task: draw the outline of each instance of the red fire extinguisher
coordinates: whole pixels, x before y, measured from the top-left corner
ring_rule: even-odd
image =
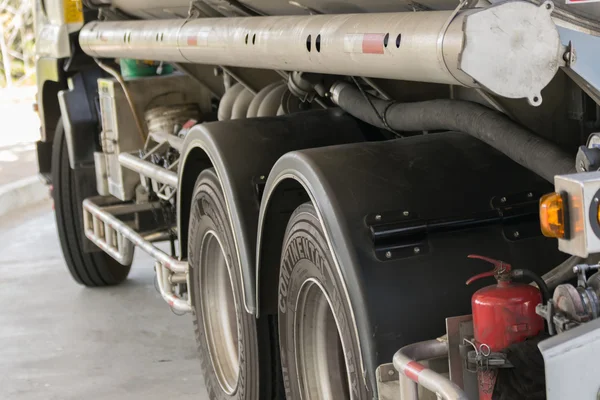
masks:
[[[537,305],[543,301],[539,290],[533,286],[525,284],[511,282],[511,265],[501,261],[477,255],[470,255],[467,257],[484,260],[494,265],[494,269],[471,277],[466,283],[469,284],[481,278],[494,276],[498,284],[485,287],[475,292],[472,298],[472,309],[475,345],[483,355],[501,351],[513,343],[521,342],[530,337],[538,335],[544,328],[544,320],[534,312]],[[485,368],[478,368],[479,400],[491,400],[497,375],[497,369]]]

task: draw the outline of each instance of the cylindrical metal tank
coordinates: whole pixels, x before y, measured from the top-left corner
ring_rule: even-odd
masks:
[[[554,8],[550,0],[539,6],[523,1],[502,3],[485,9],[463,11],[455,14],[451,11],[437,11],[394,13],[228,18],[205,18],[176,20],[93,22],[85,26],[80,33],[80,45],[86,53],[95,57],[122,57],[168,61],[372,77],[479,87],[483,86],[493,93],[510,98],[528,98],[533,105],[541,103],[540,91],[549,83],[562,63],[563,48],[550,15]]]

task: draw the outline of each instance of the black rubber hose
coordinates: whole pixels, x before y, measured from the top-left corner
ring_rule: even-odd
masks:
[[[342,109],[359,119],[383,129],[391,129],[395,131],[417,131],[444,130],[464,132],[479,139],[503,153],[514,161],[553,183],[555,175],[575,172],[575,159],[555,145],[514,122],[503,114],[476,103],[458,100],[435,100],[411,103],[397,103],[383,100],[370,96],[370,103],[354,85],[344,82],[337,82],[331,88],[332,100]]]
[[[547,303],[551,298],[550,291],[545,281],[538,275],[532,271],[527,269],[516,269],[511,272],[511,276],[514,278],[524,278],[522,277],[528,278],[537,284],[537,285],[540,290],[543,300],[543,304],[547,304]]]
[[[562,263],[547,273],[542,276],[542,277],[546,284],[549,289],[554,290],[558,285],[563,283],[576,277],[576,275],[573,271],[573,269],[576,265],[584,263],[584,259],[576,256],[571,256]]]

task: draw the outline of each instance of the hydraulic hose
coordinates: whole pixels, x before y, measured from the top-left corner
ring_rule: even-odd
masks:
[[[535,282],[540,290],[542,296],[543,304],[547,304],[551,297],[550,291],[545,281],[538,275],[532,271],[527,269],[516,269],[511,272],[511,276],[514,278],[521,278],[525,277]]]
[[[417,131],[444,130],[464,132],[490,145],[524,167],[553,183],[555,175],[575,172],[575,159],[555,145],[514,122],[504,115],[479,104],[460,100],[435,100],[411,103],[398,103],[379,99],[371,96],[367,98],[352,84],[345,82],[336,82],[330,89],[332,101],[345,111],[359,119],[383,129],[390,129],[394,131]]]
[[[547,273],[542,276],[542,277],[549,289],[554,290],[558,285],[563,283],[571,279],[575,278],[576,275],[573,271],[573,269],[576,265],[584,263],[585,260],[579,257],[575,256],[571,256],[562,263]]]

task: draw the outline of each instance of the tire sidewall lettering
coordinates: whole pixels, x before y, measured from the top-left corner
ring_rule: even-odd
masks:
[[[205,190],[201,184],[196,188],[192,202],[189,230],[188,257],[190,264],[190,278],[192,285],[190,292],[194,313],[194,322],[199,356],[205,384],[211,400],[259,400],[257,381],[250,385],[252,389],[248,390],[248,376],[258,369],[258,361],[255,357],[248,359],[248,346],[255,346],[257,343],[246,343],[245,339],[250,333],[251,341],[256,341],[255,322],[253,316],[243,311],[241,291],[241,279],[237,265],[237,261],[233,255],[233,239],[227,224],[226,214],[223,214],[222,204],[218,204],[213,188],[209,186]],[[238,341],[238,352],[240,372],[236,391],[230,396],[223,392],[214,371],[204,329],[201,300],[199,293],[201,269],[200,265],[202,240],[208,230],[212,230],[218,236],[229,266],[236,293],[235,299],[238,310],[236,314]]]
[[[287,231],[281,258],[278,302],[279,308],[281,357],[286,397],[293,400],[299,396],[300,388],[297,378],[291,378],[296,374],[294,341],[293,337],[296,302],[302,286],[310,279],[319,283],[325,292],[331,303],[331,307],[337,322],[339,333],[344,343],[344,354],[352,399],[364,399],[366,391],[361,385],[360,369],[357,364],[359,360],[359,347],[356,341],[354,332],[351,327],[352,321],[349,317],[350,313],[349,303],[345,301],[339,289],[341,285],[340,278],[336,272],[330,251],[323,236],[320,232],[314,232],[314,227],[304,227],[302,223],[298,222],[299,227],[293,224],[293,216]]]

